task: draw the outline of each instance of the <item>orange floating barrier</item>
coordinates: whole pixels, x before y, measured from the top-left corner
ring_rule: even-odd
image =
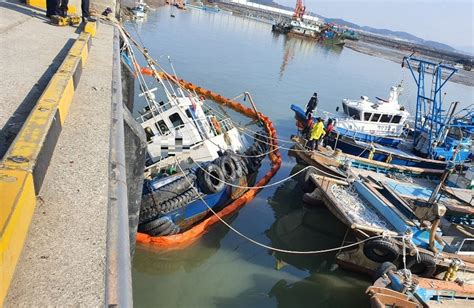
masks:
[[[279,169],[282,162],[279,150],[274,150],[278,145],[276,140],[277,136],[276,131],[272,123],[268,117],[259,112],[258,114],[253,110],[237,102],[217,94],[209,90],[198,87],[193,84],[180,79],[163,72],[159,72],[160,76],[168,79],[179,84],[183,87],[189,90],[196,91],[199,95],[213,99],[217,103],[229,107],[234,110],[251,118],[256,119],[260,118],[269,136],[268,141],[270,143],[269,158],[271,162],[271,169],[255,184],[255,188],[247,190],[240,198],[233,201],[223,209],[217,213],[221,219],[233,213],[255,198],[260,189],[259,187],[266,185]],[[181,249],[190,245],[196,241],[207,232],[212,225],[220,221],[216,215],[212,215],[190,229],[182,233],[174,235],[154,237],[147,234],[138,232],[135,240],[139,243],[156,245],[168,249]],[[153,71],[147,68],[141,68],[142,74],[153,76]]]

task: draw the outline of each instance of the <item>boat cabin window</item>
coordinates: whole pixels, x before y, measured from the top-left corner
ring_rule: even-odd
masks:
[[[380,121],[380,122],[389,123],[391,118],[391,115],[383,114],[382,115]]]
[[[183,120],[181,118],[178,113],[175,113],[171,115],[170,114],[169,119],[175,128],[184,124]]]
[[[381,114],[374,113],[372,118],[371,121],[374,122],[378,122],[379,118],[380,118]]]
[[[364,113],[364,119],[365,121],[369,121],[372,115],[372,113]]]
[[[355,119],[356,120],[360,120],[360,115],[358,110],[354,108],[348,107],[349,115],[351,117]]]
[[[394,115],[392,119],[392,123],[397,124],[399,124],[401,120],[402,116],[398,115]]]
[[[157,126],[158,131],[162,133],[163,135],[167,133],[168,131],[169,133],[169,129],[168,127],[163,120],[158,121],[160,122],[155,123],[156,128]]]
[[[349,114],[347,109],[347,105],[345,104],[343,104],[343,109],[344,113],[348,115]]]
[[[189,109],[186,109],[185,111],[187,116],[191,119],[193,118],[191,113]]]

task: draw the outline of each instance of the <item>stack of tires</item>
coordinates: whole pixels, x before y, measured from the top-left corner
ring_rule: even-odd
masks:
[[[142,202],[140,210],[138,231],[146,233],[155,236],[159,236],[175,234],[179,232],[179,227],[174,224],[170,218],[162,215],[178,209],[184,206],[197,197],[194,187],[196,177],[193,173],[189,173],[184,176],[178,177],[173,181],[156,189],[153,188],[153,181],[145,181],[142,198]]]
[[[245,156],[245,163],[249,173],[253,173],[258,171],[261,166],[261,163],[265,157],[268,153],[269,149],[269,142],[268,138],[264,132],[260,132],[255,134],[254,140],[255,140],[251,147],[244,152]]]
[[[383,238],[378,238],[365,242],[363,250],[365,256],[372,261],[379,263],[389,262],[394,263],[401,256],[402,252],[398,244],[389,239]],[[412,273],[422,277],[429,278],[433,276],[436,271],[436,264],[434,256],[427,253],[422,252],[417,255],[412,256],[407,253],[406,266]]]
[[[200,190],[205,194],[214,194],[222,191],[225,187],[227,183],[232,183],[236,180],[248,174],[248,170],[246,164],[242,158],[231,151],[226,151],[224,154],[212,162],[207,164],[198,170],[197,175],[197,183]]]

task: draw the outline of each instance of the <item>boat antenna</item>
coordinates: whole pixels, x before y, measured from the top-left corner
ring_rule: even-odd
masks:
[[[175,97],[176,95],[177,97],[177,94],[174,88],[174,87],[171,82],[170,79],[166,78],[165,79],[168,83],[168,84],[172,91]],[[161,57],[160,55],[160,58],[164,56],[163,54]]]
[[[168,60],[172,69],[174,75],[176,79],[177,80],[178,80],[178,76],[176,72],[173,64],[171,60],[171,58],[168,54]],[[183,91],[181,87],[178,82],[178,88],[182,97],[184,97],[185,96]]]

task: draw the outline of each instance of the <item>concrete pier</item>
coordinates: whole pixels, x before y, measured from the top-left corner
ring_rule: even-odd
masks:
[[[40,146],[39,156],[29,164],[42,164],[41,169],[46,173],[37,181],[38,167],[33,165],[19,170],[33,176],[36,199],[26,204],[12,206],[26,206],[33,211],[30,226],[21,225],[19,230],[28,230],[16,267],[10,257],[11,253],[0,246],[0,253],[9,257],[2,260],[8,267],[2,268],[1,278],[0,307],[3,300],[6,307],[23,306],[102,306],[108,304],[107,294],[114,294],[116,285],[110,278],[110,264],[115,262],[107,258],[108,246],[117,246],[116,237],[110,235],[110,225],[115,223],[109,216],[110,212],[111,168],[111,152],[118,152],[111,144],[113,119],[112,106],[122,107],[122,102],[114,102],[112,83],[117,74],[113,74],[114,42],[114,27],[102,22],[94,37],[87,41],[87,50],[83,51],[78,68],[72,71],[69,77],[61,69],[68,66],[62,62],[69,57],[74,45],[82,39],[82,27],[60,27],[49,24],[42,11],[14,1],[0,3],[0,66],[2,70],[0,81],[0,129],[0,166],[4,173],[0,178],[9,180],[8,175],[14,172],[12,146],[25,136],[24,127],[30,124],[33,110],[48,110],[38,105],[59,73],[64,75],[74,87],[71,94],[67,85],[61,97],[72,96],[70,103],[59,102],[57,116]],[[7,204],[0,200],[0,223],[8,222]],[[125,278],[130,276],[129,267],[123,269]],[[4,182],[0,188],[6,190],[11,183]],[[7,279],[10,268],[13,273],[11,280]],[[2,246],[7,235],[2,231]],[[6,191],[2,191],[8,200],[12,200]],[[127,240],[123,247],[129,248],[127,227]],[[123,293],[131,294],[130,285]],[[8,285],[5,298],[1,294]],[[128,200],[122,200],[122,204],[127,204]],[[131,296],[126,300],[131,304]],[[124,255],[130,254],[127,248]]]

